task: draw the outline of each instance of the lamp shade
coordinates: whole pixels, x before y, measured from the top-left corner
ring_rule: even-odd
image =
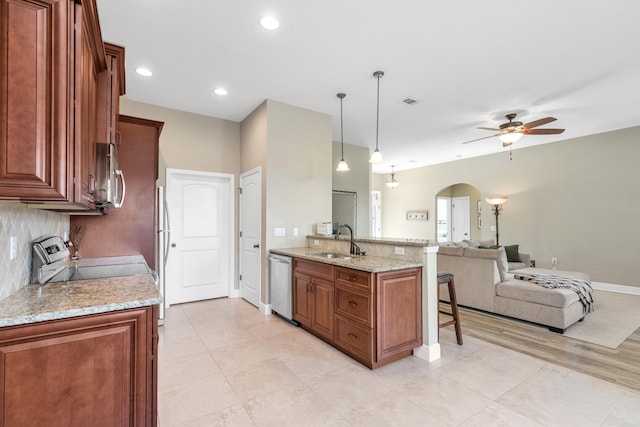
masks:
[[[505,203],[508,199],[508,197],[504,196],[494,196],[490,197],[487,197],[486,200],[489,204],[494,205],[500,205]]]
[[[504,143],[510,144],[519,140],[523,135],[523,133],[519,132],[510,132],[506,133],[497,135],[499,139]]]
[[[347,163],[343,158],[339,163],[336,169],[336,171],[341,171],[339,172],[345,171],[349,171],[350,169]]]
[[[374,152],[373,152],[369,161],[371,163],[382,163],[383,161],[382,155],[380,151],[377,149],[376,148]]]

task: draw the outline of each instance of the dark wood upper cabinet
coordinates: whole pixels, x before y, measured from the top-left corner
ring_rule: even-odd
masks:
[[[96,8],[95,0],[40,0],[36,2],[23,0],[0,0],[0,129],[0,199],[47,202],[63,202],[81,208],[93,208],[95,185],[95,145],[97,134],[97,87],[99,74],[107,68]]]
[[[106,143],[113,143],[119,145],[118,127],[119,105],[119,97],[125,94],[125,48],[120,46],[108,43],[104,44],[107,65],[107,69],[98,76],[97,122],[97,142]]]

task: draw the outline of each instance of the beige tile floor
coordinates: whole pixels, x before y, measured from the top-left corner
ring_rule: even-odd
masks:
[[[432,364],[412,356],[372,372],[313,336],[275,316],[266,316],[241,299],[221,299],[174,306],[167,310],[165,322],[160,328],[159,361],[159,423],[160,427],[177,426],[299,427],[330,426],[581,426],[640,426],[640,394],[561,367],[466,336],[463,346],[458,346],[450,327],[441,331],[442,358]]]

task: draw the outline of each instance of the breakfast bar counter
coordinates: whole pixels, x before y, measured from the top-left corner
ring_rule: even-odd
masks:
[[[400,270],[409,268],[422,267],[424,263],[411,260],[404,260],[375,256],[346,255],[348,258],[329,258],[314,254],[325,253],[327,252],[316,248],[303,247],[301,248],[271,249],[270,252],[283,255],[311,260],[320,262],[349,268],[357,270],[375,273],[389,271]]]

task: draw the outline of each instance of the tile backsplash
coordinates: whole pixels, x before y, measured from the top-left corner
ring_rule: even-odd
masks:
[[[0,204],[0,299],[4,299],[14,291],[24,286],[30,282],[31,258],[31,241],[43,235],[62,235],[69,230],[69,216],[63,214],[41,210],[26,208],[22,205]],[[17,240],[17,257],[10,261],[10,239],[14,235]]]

